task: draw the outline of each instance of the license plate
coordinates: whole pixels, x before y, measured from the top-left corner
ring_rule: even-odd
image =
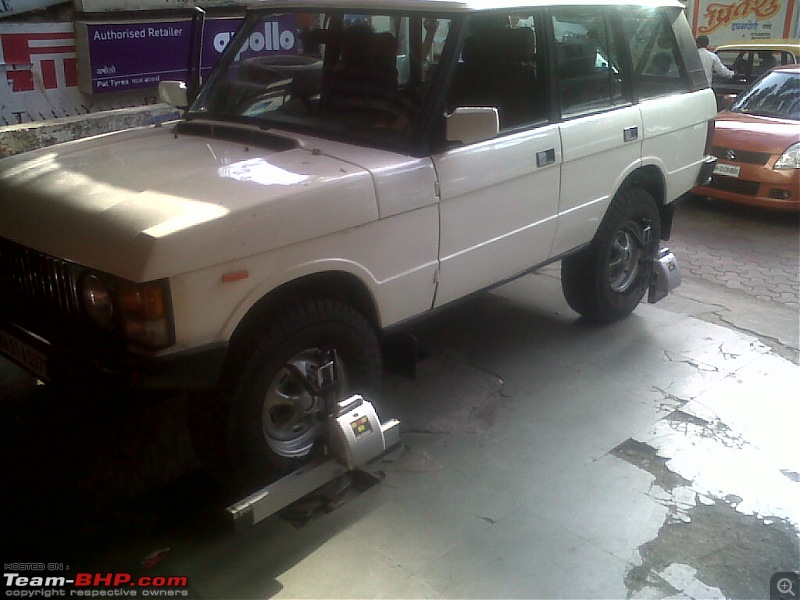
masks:
[[[46,355],[14,337],[4,331],[0,330],[0,352],[8,356],[14,361],[28,369],[32,373],[43,379],[48,379],[47,359]]]
[[[730,165],[717,162],[714,169],[714,174],[727,176],[732,177],[738,177],[740,172],[740,167],[735,165]]]

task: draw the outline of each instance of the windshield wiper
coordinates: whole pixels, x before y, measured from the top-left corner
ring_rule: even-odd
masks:
[[[174,129],[176,134],[195,135],[251,145],[266,148],[277,151],[287,151],[299,147],[299,141],[272,133],[267,130],[237,127],[235,123],[230,123],[222,121],[196,121],[188,120],[178,122]]]
[[[754,116],[766,117],[775,118],[787,118],[786,115],[779,113],[762,110],[740,110],[741,113]]]

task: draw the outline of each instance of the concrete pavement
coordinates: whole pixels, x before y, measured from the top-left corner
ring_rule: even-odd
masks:
[[[784,306],[797,314],[800,304],[798,293],[800,286],[800,245],[798,241],[798,215],[743,206],[688,195],[678,200],[673,235],[670,243],[679,254],[684,275],[732,290],[737,290],[747,297]]]
[[[681,314],[686,314],[744,332],[755,336],[780,355],[796,364],[800,363],[800,244],[798,240],[799,215],[764,210],[714,201],[689,195],[677,201],[673,234],[668,243],[678,256],[684,283],[659,306]]]
[[[278,515],[236,536],[219,519],[228,497],[199,471],[136,501],[133,480],[150,472],[144,457],[166,452],[191,467],[176,409],[173,428],[154,427],[148,419],[131,420],[110,410],[107,421],[77,416],[79,434],[71,439],[67,409],[58,411],[58,424],[43,427],[65,446],[53,449],[50,463],[40,461],[47,436],[37,437],[37,465],[16,465],[12,473],[30,473],[19,505],[6,507],[6,514],[30,519],[17,529],[19,552],[37,560],[70,561],[74,570],[128,571],[151,576],[186,576],[192,598],[358,598],[362,597],[493,598],[767,598],[772,574],[800,568],[800,441],[798,437],[800,377],[798,367],[749,334],[647,304],[613,327],[593,327],[580,322],[562,300],[557,274],[550,268],[461,305],[420,326],[417,332],[427,354],[416,382],[391,377],[376,402],[380,416],[401,418],[403,449],[378,464],[386,479],[360,494],[333,495],[302,514]],[[25,438],[6,431],[3,454],[14,444],[16,463],[25,463]],[[48,414],[24,412],[18,424],[32,432]],[[85,447],[80,464],[58,458],[74,443]],[[58,403],[43,390],[32,390],[43,407]],[[51,475],[63,488],[42,484]],[[5,395],[9,401],[30,389]],[[132,448],[138,430],[142,447]],[[9,551],[3,560],[22,560]]]

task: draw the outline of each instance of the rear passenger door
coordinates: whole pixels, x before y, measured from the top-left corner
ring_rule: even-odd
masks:
[[[592,6],[569,6],[550,9],[548,13],[562,123],[560,129],[563,152],[558,227],[552,254],[558,255],[591,240],[608,206],[624,177],[639,164],[641,153],[642,124],[638,108],[633,103],[618,28],[614,26],[615,13],[610,7]]]
[[[665,201],[669,202],[695,184],[699,165],[703,159],[708,128],[708,120],[714,116],[716,107],[713,96],[708,90],[692,33],[680,8],[662,8],[630,7],[620,12],[625,38],[629,46],[632,65],[632,83],[642,121],[642,166],[656,166],[665,177]]]
[[[551,122],[545,53],[540,50],[546,39],[542,32],[542,14],[530,10],[519,12],[494,11],[473,16],[447,96],[447,109],[450,113],[458,107],[497,107],[501,134],[496,138],[455,147],[433,157],[440,184],[440,278],[435,305],[439,306],[464,295],[515,275],[548,258],[555,232],[559,190],[561,153],[558,125]]]

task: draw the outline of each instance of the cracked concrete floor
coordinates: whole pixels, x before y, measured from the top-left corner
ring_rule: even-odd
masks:
[[[54,410],[59,422],[32,442],[5,429],[4,448],[16,447],[14,474],[30,473],[24,462],[36,459],[36,474],[16,483],[26,502],[5,510],[26,523],[16,528],[15,548],[29,560],[70,561],[80,569],[188,576],[190,597],[201,598],[468,598],[768,598],[772,573],[800,569],[800,439],[798,435],[800,377],[797,366],[751,335],[644,304],[631,317],[611,327],[593,327],[579,321],[562,300],[558,280],[546,271],[465,303],[418,327],[417,333],[427,356],[420,364],[417,382],[390,377],[376,403],[382,418],[401,418],[403,448],[376,465],[386,476],[380,484],[298,522],[276,515],[243,534],[233,535],[219,518],[228,498],[197,470],[142,499],[135,481],[148,478],[147,457],[171,450],[188,467],[194,466],[179,427],[161,429],[142,417],[115,434],[100,416],[71,428],[66,410]],[[31,432],[45,411],[22,411],[15,424]],[[147,439],[151,449],[120,451],[115,442]],[[58,406],[57,400],[40,399],[44,406]],[[159,561],[141,561],[156,550]],[[39,448],[26,455],[25,442]],[[8,552],[5,560],[24,560]]]
[[[684,282],[660,307],[722,325],[757,337],[779,355],[798,364],[800,343],[798,312],[800,276],[800,246],[798,242],[798,215],[771,211],[719,202],[688,195],[676,202],[675,223],[669,244],[679,258]]]

